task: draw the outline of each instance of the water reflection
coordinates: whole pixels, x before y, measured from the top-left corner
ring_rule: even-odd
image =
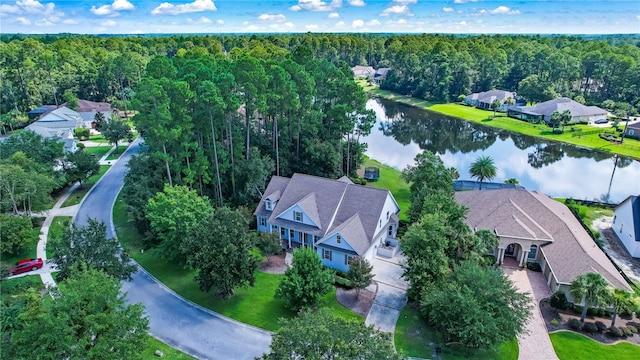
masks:
[[[368,145],[367,155],[400,170],[412,163],[415,156],[425,148],[440,155],[445,165],[454,167],[459,171],[461,179],[470,179],[469,166],[479,155],[488,155],[494,158],[499,171],[494,181],[502,181],[514,177],[527,189],[540,191],[551,196],[571,197],[619,202],[629,195],[640,193],[640,162],[630,159],[559,143],[550,143],[531,137],[463,121],[448,116],[422,110],[383,100],[370,100],[366,105],[376,113],[378,124],[369,136],[363,139]]]

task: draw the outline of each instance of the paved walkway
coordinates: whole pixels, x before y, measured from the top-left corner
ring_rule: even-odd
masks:
[[[400,312],[407,302],[406,290],[408,289],[408,283],[402,278],[403,270],[401,264],[404,259],[401,255],[397,255],[392,259],[377,257],[372,261],[374,278],[378,286],[374,301],[365,321],[365,325],[372,325],[379,331],[390,333],[394,333],[396,324],[400,314]]]
[[[542,299],[548,298],[551,294],[542,273],[532,271],[520,268],[502,266],[504,272],[515,285],[519,291],[528,293],[532,296],[534,305],[532,312],[532,316],[526,325],[527,334],[524,334],[518,337],[519,353],[519,360],[558,360],[549,337],[546,326],[539,308],[539,304]]]

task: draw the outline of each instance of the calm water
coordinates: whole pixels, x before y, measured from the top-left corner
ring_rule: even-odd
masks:
[[[368,143],[367,156],[399,169],[413,164],[415,155],[426,149],[440,155],[446,166],[457,168],[461,180],[472,178],[468,170],[472,162],[482,155],[487,155],[493,158],[498,170],[493,182],[501,182],[510,178],[517,178],[523,186],[530,190],[536,190],[553,197],[569,197],[618,203],[630,195],[640,195],[640,162],[630,159],[563,144],[549,143],[539,139],[479,125],[436,113],[422,110],[379,99],[367,102],[367,108],[374,110],[377,116],[377,123],[370,134],[361,141]]]

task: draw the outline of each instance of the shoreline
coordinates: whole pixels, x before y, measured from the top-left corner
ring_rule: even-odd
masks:
[[[531,136],[551,142],[557,142],[604,153],[625,156],[640,162],[640,141],[624,138],[629,143],[619,144],[614,144],[599,138],[597,134],[590,134],[573,137],[570,130],[562,134],[553,134],[548,126],[540,124],[532,124],[508,117],[503,113],[497,113],[495,118],[492,118],[493,112],[455,103],[432,103],[425,100],[407,97],[371,86],[362,87],[369,95],[421,109],[435,112],[467,121],[524,135]],[[581,129],[586,127],[587,132],[603,128],[580,125]]]

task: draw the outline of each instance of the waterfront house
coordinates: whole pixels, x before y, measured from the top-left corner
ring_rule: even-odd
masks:
[[[523,101],[519,98],[517,96],[515,92],[500,90],[492,90],[484,92],[473,93],[465,97],[464,102],[467,105],[487,110],[492,110],[491,105],[496,98],[503,104],[495,110],[499,111],[505,111],[517,105],[524,105]],[[505,105],[504,102],[509,98],[514,99],[514,104],[510,105]]]
[[[594,123],[598,120],[607,119],[608,111],[595,106],[588,106],[584,105],[565,97],[539,103],[533,106],[522,106],[514,107],[508,110],[508,116],[522,120],[533,122],[543,122],[550,123],[551,117],[554,112],[562,113],[568,109],[571,113],[572,117],[569,123],[577,123],[581,122],[590,123]]]
[[[312,247],[321,259],[324,265],[338,270],[347,271],[353,258],[361,257],[371,261],[380,249],[397,249],[396,235],[399,221],[398,216],[400,209],[393,196],[389,191],[355,184],[345,177],[336,180],[296,173],[290,178],[273,175],[255,212],[258,231],[279,234],[283,248]]]
[[[616,206],[614,218],[612,226],[613,231],[632,257],[640,258],[640,196],[629,196],[618,205]]]
[[[537,192],[518,189],[504,189],[500,190],[466,191],[456,193],[456,201],[469,209],[466,219],[467,224],[474,230],[491,230],[498,238],[500,244],[492,251],[497,264],[504,264],[506,258],[515,265],[525,266],[529,262],[538,263],[549,287],[552,292],[560,290],[566,293],[568,298],[573,300],[569,291],[570,283],[579,275],[592,272],[601,274],[611,286],[631,292],[632,290],[605,254],[597,245],[568,207],[563,204]]]

